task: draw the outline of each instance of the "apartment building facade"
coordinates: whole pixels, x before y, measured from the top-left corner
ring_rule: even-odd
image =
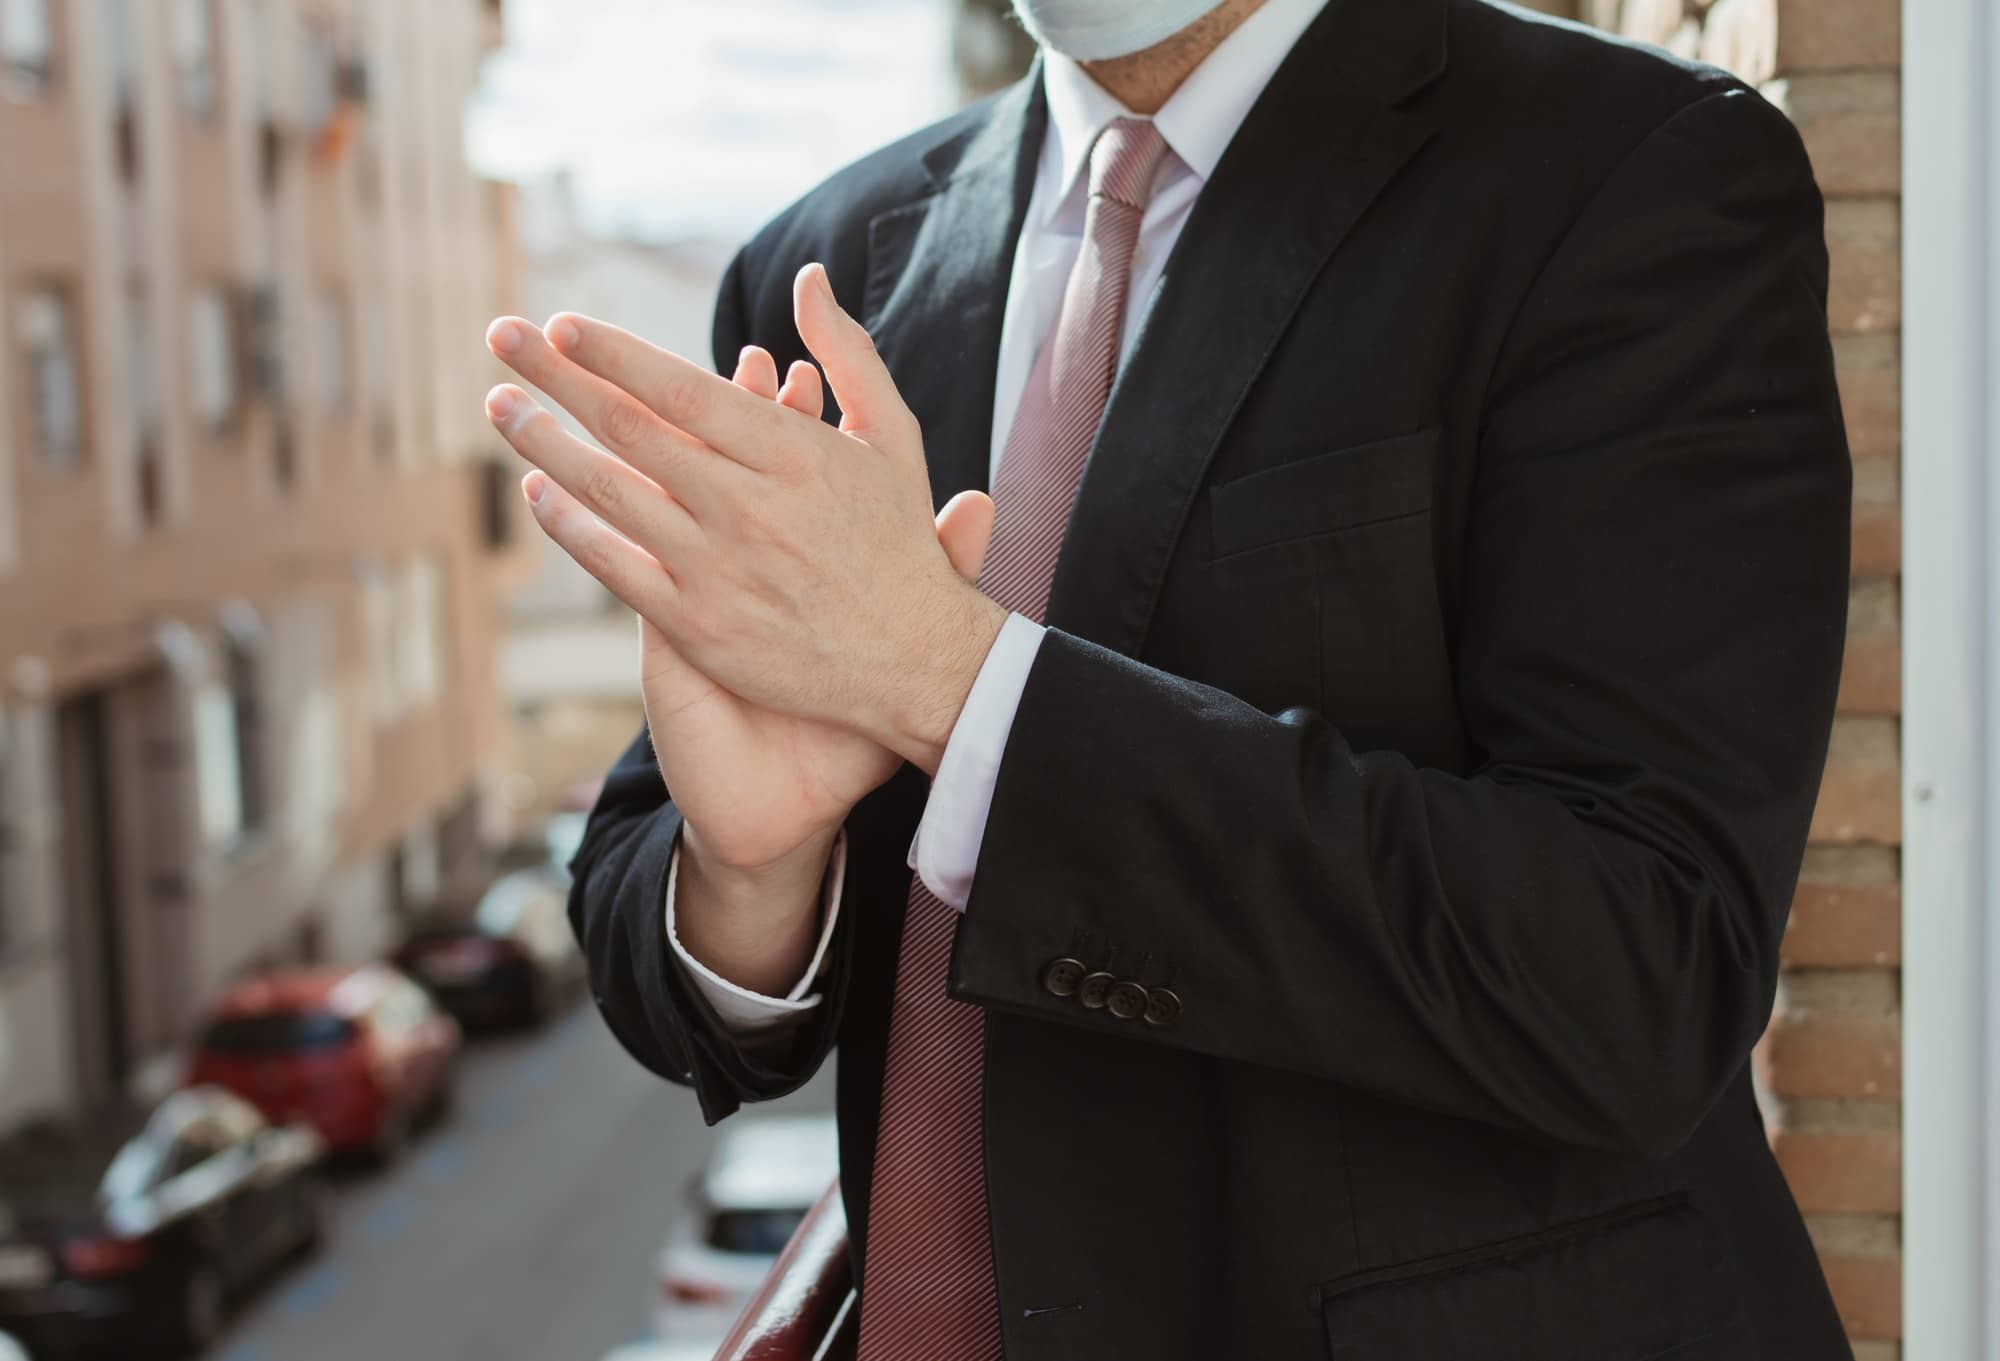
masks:
[[[0,1123],[113,1097],[185,1037],[216,988],[246,969],[275,960],[366,957],[393,935],[401,915],[475,868],[490,828],[504,716],[493,680],[493,611],[524,542],[512,473],[479,408],[496,371],[480,343],[484,321],[512,305],[511,199],[465,168],[461,105],[500,29],[495,0],[0,0],[0,676]]]

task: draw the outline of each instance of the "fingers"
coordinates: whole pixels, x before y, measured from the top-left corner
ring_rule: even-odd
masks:
[[[539,527],[566,553],[638,615],[657,626],[660,620],[671,618],[679,596],[670,573],[654,557],[610,529],[541,470],[528,472],[521,485]]]
[[[769,352],[751,344],[741,350],[733,381],[745,390],[775,401],[815,420],[822,420],[824,410],[824,394],[817,370],[808,362],[799,359],[790,366],[783,387],[778,384],[775,361]]]
[[[709,489],[723,464],[707,449],[667,423],[635,397],[564,358],[549,345],[539,329],[518,318],[501,318],[488,328],[488,345],[494,354],[574,416],[603,445],[653,481],[669,489],[697,515],[707,513],[714,503]]]
[[[695,546],[702,534],[685,509],[656,484],[619,459],[592,447],[562,428],[553,415],[517,387],[507,383],[494,388],[487,400],[488,417],[517,453],[622,534],[658,559],[670,560]]]
[[[809,263],[794,279],[795,318],[801,336],[825,373],[825,378],[843,412],[842,427],[872,445],[900,454],[921,456],[921,446],[914,417],[904,403],[867,330],[837,304],[823,266]]]
[[[780,390],[775,361],[768,351],[754,345],[747,345],[742,348],[733,380],[740,387],[768,400],[779,398]]]
[[[939,512],[936,520],[939,539],[954,569],[967,581],[977,581],[990,542],[995,512],[994,504],[987,494],[973,489],[957,493]]]
[[[788,371],[784,387],[778,392],[778,402],[817,420],[824,420],[824,390],[818,370],[811,364],[803,360],[793,362]]]
[[[768,469],[797,441],[792,414],[683,358],[653,346],[620,328],[572,313],[558,313],[544,329],[547,342],[557,354],[638,401],[662,421],[706,443],[714,451],[754,469]]]

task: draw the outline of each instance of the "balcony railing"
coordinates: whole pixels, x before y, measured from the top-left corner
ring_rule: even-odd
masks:
[[[813,1206],[715,1356],[715,1361],[853,1361],[858,1333],[858,1309],[844,1213],[837,1181]]]

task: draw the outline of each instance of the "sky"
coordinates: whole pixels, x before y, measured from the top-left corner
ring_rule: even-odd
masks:
[[[527,183],[567,173],[581,224],[591,232],[657,242],[740,238],[836,168],[956,107],[958,95],[951,59],[951,0],[508,0],[506,46],[490,58],[469,113],[468,151],[480,173]]]

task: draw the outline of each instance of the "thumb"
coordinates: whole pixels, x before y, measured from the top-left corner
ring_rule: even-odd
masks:
[[[953,567],[966,581],[977,581],[990,542],[995,513],[994,504],[988,495],[980,491],[968,490],[957,494],[939,511],[936,522],[938,537]]]
[[[841,428],[880,448],[906,453],[903,442],[915,443],[918,438],[914,419],[865,328],[837,303],[823,265],[812,262],[799,271],[794,284],[795,320],[800,336],[821,367],[842,413]]]

